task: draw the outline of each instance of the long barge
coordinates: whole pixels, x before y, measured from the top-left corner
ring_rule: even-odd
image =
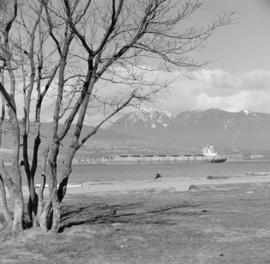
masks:
[[[204,148],[203,150],[203,154],[197,155],[183,155],[179,154],[165,155],[167,154],[155,155],[150,154],[148,155],[117,155],[109,159],[106,163],[109,164],[145,164],[166,163],[166,164],[170,163],[174,164],[175,163],[218,163],[226,162],[227,158],[221,156],[215,152],[213,151],[213,147],[211,146],[208,148]]]

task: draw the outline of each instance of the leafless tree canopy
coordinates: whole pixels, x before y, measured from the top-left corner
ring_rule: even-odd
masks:
[[[205,63],[193,59],[194,51],[204,46],[208,38],[219,28],[230,24],[232,14],[226,14],[206,25],[195,28],[192,22],[202,7],[200,0],[143,0],[139,1],[127,0],[63,0],[55,1],[51,0],[27,1],[0,1],[0,64],[1,76],[0,90],[2,97],[2,114],[0,128],[6,118],[5,111],[7,104],[8,118],[12,128],[14,139],[14,145],[12,149],[12,174],[6,171],[4,161],[1,162],[0,197],[3,204],[5,220],[16,229],[22,228],[23,210],[21,179],[21,169],[26,176],[29,190],[28,205],[28,213],[30,221],[33,226],[39,225],[42,230],[58,230],[60,218],[60,206],[66,192],[67,185],[72,169],[72,162],[75,154],[85,142],[95,134],[102,125],[127,107],[135,106],[146,100],[150,100],[169,84],[152,74],[155,69],[166,71],[173,69],[184,70],[200,69]],[[41,132],[42,112],[48,108],[48,101],[52,112],[52,129],[47,148],[40,154],[39,149],[42,142]],[[65,156],[65,161],[63,173],[57,177],[57,163],[61,145],[68,133],[72,135]],[[102,110],[102,118],[92,129],[82,136],[82,130],[86,115],[90,115]],[[38,195],[35,189],[35,176],[38,163],[42,163],[42,184]],[[8,187],[13,197],[14,204],[13,215],[6,206],[4,186]],[[46,180],[49,185],[49,198],[44,202],[43,191]],[[30,135],[34,137],[33,145],[29,143]],[[18,104],[17,98],[23,98],[22,103]],[[17,110],[23,104],[23,112]],[[20,158],[24,159],[23,163],[19,164]]]

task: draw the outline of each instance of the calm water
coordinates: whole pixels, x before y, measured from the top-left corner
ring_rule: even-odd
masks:
[[[270,161],[246,161],[228,162],[223,163],[181,164],[160,164],[138,165],[73,165],[73,172],[70,179],[70,182],[75,183],[80,183],[88,181],[95,181],[99,182],[106,181],[139,180],[153,179],[158,171],[164,177],[196,178],[205,177],[210,175],[223,176],[245,176],[247,172],[254,171],[270,171]]]
[[[258,171],[270,171],[270,161],[242,161],[228,162],[222,163],[208,163],[186,164],[169,164],[127,165],[73,165],[73,171],[69,181],[71,183],[80,183],[90,181],[98,182],[111,181],[136,180],[146,180],[153,179],[158,171],[163,177],[195,178],[204,178],[208,176],[245,176],[247,172]],[[40,178],[38,170],[36,177],[36,183],[39,183]],[[23,184],[27,184],[24,176],[23,178]],[[61,166],[58,167],[61,173]]]

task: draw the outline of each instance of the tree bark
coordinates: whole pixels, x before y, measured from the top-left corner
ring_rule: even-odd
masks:
[[[47,232],[50,227],[51,224],[49,222],[50,219],[49,215],[51,211],[52,207],[52,202],[50,196],[49,199],[46,203],[44,207],[40,216],[40,227],[43,232]]]
[[[30,178],[29,189],[29,196],[27,208],[28,209],[29,219],[32,226],[35,227],[37,226],[37,220],[38,202],[38,197],[35,190],[34,179],[33,177]]]
[[[12,128],[13,139],[12,154],[12,172],[11,176],[13,183],[12,194],[14,205],[14,214],[12,227],[14,231],[19,231],[23,229],[22,225],[23,223],[23,217],[24,207],[22,189],[22,181],[21,172],[19,164],[20,141],[20,130],[18,121],[16,116],[16,112],[10,107],[9,108],[9,113],[10,121]],[[11,94],[10,97],[13,104],[15,106],[14,94]]]
[[[2,211],[6,222],[7,222],[8,226],[11,226],[12,224],[12,218],[10,213],[9,212],[7,204],[6,196],[6,192],[3,180],[1,174],[0,177],[0,202],[2,207]]]
[[[58,197],[57,187],[55,188],[54,189],[52,195],[52,202],[53,218],[51,230],[54,232],[58,232],[60,221],[61,212],[60,209],[60,203]]]
[[[58,231],[58,227],[60,220],[60,204],[58,199],[57,190],[57,159],[59,148],[60,143],[59,140],[55,140],[53,146],[51,150],[51,155],[49,160],[48,177],[48,181],[50,192],[50,197],[52,204],[52,208],[53,212],[52,217],[53,217],[52,222],[52,228],[51,226],[52,231]]]
[[[13,205],[14,203],[13,210],[13,218],[12,227],[13,231],[21,231],[23,227],[23,211],[24,206],[23,201],[23,197],[21,187],[16,184],[8,173],[6,169],[3,161],[0,161],[0,172],[3,177],[4,182],[5,184],[8,188],[10,195],[10,200],[11,198]]]
[[[28,152],[27,148],[28,144],[28,135],[25,133],[23,137],[24,161],[24,169],[26,176],[28,184],[29,194],[28,202],[27,206],[30,223],[32,226],[36,227],[37,225],[38,200],[38,196],[35,189],[35,181],[34,181],[37,165],[37,160],[38,150],[40,143],[39,132],[37,135],[35,139],[34,146],[33,157],[31,169],[29,164],[28,157]]]
[[[58,199],[57,190],[57,158],[59,147],[60,142],[56,140],[53,145],[50,151],[51,151],[48,160],[47,178],[49,187],[49,198],[47,202],[41,215],[40,224],[42,230],[47,232],[49,228],[53,231],[57,232],[60,220],[60,204]]]
[[[71,146],[70,147],[68,153],[67,153],[64,165],[64,169],[62,173],[58,189],[58,196],[59,202],[63,202],[62,201],[66,193],[67,186],[69,177],[72,171],[72,161],[77,150],[73,145]]]
[[[23,202],[23,198],[22,193],[20,188],[14,188],[13,192],[12,193],[14,204],[14,210],[13,208],[14,213],[12,227],[13,231],[22,231],[23,229],[23,224],[22,226],[23,220],[24,206]]]
[[[69,29],[68,23],[66,21],[65,36],[64,42],[62,50],[59,46],[59,54],[61,58],[58,76],[58,92],[56,100],[53,118],[53,128],[52,139],[50,147],[50,152],[48,160],[48,164],[47,177],[49,188],[49,200],[46,205],[41,216],[41,226],[42,230],[47,231],[49,227],[54,231],[58,231],[60,220],[60,203],[58,198],[57,181],[57,159],[59,151],[60,141],[57,135],[59,124],[60,113],[64,90],[65,80],[65,71],[70,45],[73,38],[73,33]],[[49,14],[46,8],[49,25],[51,27]],[[50,227],[50,221],[52,215],[52,224]],[[46,220],[49,220],[49,222],[45,224]]]
[[[7,222],[8,226],[11,226],[12,222],[12,218],[10,213],[9,212],[7,204],[6,194],[5,185],[2,177],[0,174],[0,202],[2,207],[2,211],[6,222]],[[3,123],[5,119],[5,102],[3,97],[1,94],[1,102],[2,106],[1,108],[0,127],[0,147],[2,147],[2,137]],[[4,86],[4,75],[5,74],[1,73],[1,81]]]
[[[40,224],[42,212],[43,212],[44,204],[44,192],[46,181],[46,169],[48,153],[49,149],[47,148],[46,148],[43,153],[43,157],[41,170],[41,174],[42,180],[41,178],[41,183],[38,194],[38,206],[37,219],[39,223]],[[44,223],[43,224],[44,226]],[[46,226],[46,223],[45,224]]]

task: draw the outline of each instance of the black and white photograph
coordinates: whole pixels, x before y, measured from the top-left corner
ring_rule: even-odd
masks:
[[[0,0],[0,264],[229,264],[270,264],[270,0]]]

